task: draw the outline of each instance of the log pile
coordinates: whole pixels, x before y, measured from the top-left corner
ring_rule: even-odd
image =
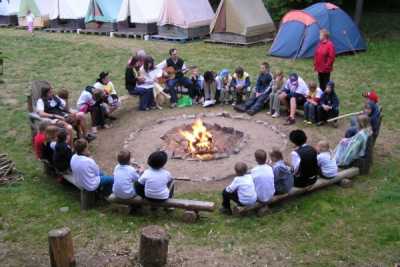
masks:
[[[13,183],[19,181],[23,180],[23,177],[17,171],[15,167],[15,163],[13,161],[9,160],[6,154],[0,154],[0,185],[4,185]]]

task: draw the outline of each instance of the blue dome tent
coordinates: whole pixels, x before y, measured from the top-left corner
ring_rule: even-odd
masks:
[[[319,30],[323,28],[327,29],[330,33],[330,37],[335,46],[337,54],[358,51],[362,51],[366,50],[366,46],[365,41],[358,28],[347,14],[337,6],[330,3],[323,2],[315,4],[301,11],[291,11],[283,17],[280,28],[269,52],[273,56],[288,58],[308,58],[313,56],[316,46],[319,41]]]

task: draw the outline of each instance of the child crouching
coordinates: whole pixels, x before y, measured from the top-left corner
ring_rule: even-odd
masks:
[[[255,204],[257,200],[257,195],[255,187],[252,176],[247,174],[247,166],[244,162],[239,162],[235,164],[235,168],[236,176],[231,184],[226,187],[222,193],[223,200],[222,204],[222,208],[220,209],[220,213],[231,214],[232,212],[230,204],[231,199],[239,205],[244,206],[251,206]]]

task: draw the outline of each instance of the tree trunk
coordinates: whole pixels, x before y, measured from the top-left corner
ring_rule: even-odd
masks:
[[[364,0],[357,0],[356,3],[355,13],[354,18],[356,24],[358,25],[360,24],[363,11]]]
[[[51,230],[48,234],[49,247],[50,261],[50,265],[53,267],[70,267],[75,266],[75,260],[73,246],[72,239],[69,228],[62,228],[60,229]]]
[[[169,238],[167,233],[162,227],[154,225],[146,227],[142,229],[141,233],[139,253],[139,260],[143,267],[163,267],[167,265],[168,250]]]

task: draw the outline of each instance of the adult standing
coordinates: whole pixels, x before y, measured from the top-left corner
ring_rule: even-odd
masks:
[[[330,81],[330,75],[333,70],[333,66],[336,56],[335,48],[333,43],[330,39],[330,33],[325,29],[320,30],[320,41],[315,51],[314,58],[314,70],[318,73],[319,85],[322,90],[325,91],[327,83]]]
[[[157,65],[157,68],[161,69],[165,71],[168,68],[173,68],[175,72],[174,76],[166,82],[167,86],[167,91],[171,96],[171,100],[170,98],[172,108],[176,106],[177,98],[177,93],[176,86],[181,85],[191,90],[192,84],[190,79],[184,76],[188,70],[185,63],[183,59],[178,56],[178,52],[176,48],[171,48],[169,52],[170,57]]]

